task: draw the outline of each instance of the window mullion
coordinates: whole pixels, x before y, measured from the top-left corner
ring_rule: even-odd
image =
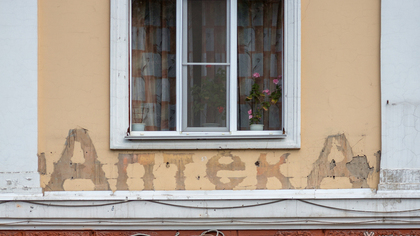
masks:
[[[237,100],[237,86],[238,88],[237,79],[237,39],[236,41],[237,33],[237,0],[230,0],[230,5],[229,9],[228,14],[230,14],[228,19],[229,19],[230,26],[229,27],[228,42],[230,42],[229,54],[230,66],[230,83],[229,85],[231,89],[229,89],[229,106],[230,104],[229,113],[229,130],[232,132],[237,131],[237,110],[238,112],[237,105],[238,107]]]

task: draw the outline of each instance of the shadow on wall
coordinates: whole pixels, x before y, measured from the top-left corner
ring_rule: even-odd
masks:
[[[94,186],[93,190],[111,190],[110,185],[100,162],[93,143],[86,129],[71,129],[66,139],[64,149],[59,160],[54,165],[52,171],[47,170],[45,152],[38,155],[39,163],[38,170],[40,174],[45,176],[51,172],[49,180],[44,189],[46,191],[65,191],[64,184],[66,180],[91,180]],[[365,155],[361,156],[354,156],[352,149],[345,135],[340,134],[327,137],[319,157],[313,164],[312,170],[308,176],[306,189],[317,189],[321,187],[321,182],[326,178],[347,177],[354,188],[369,188],[367,181],[368,177],[374,173],[374,168],[370,166]],[[217,151],[217,155],[210,158],[205,162],[206,168],[206,178],[214,185],[214,189],[221,190],[231,190],[238,186],[246,177],[229,176],[227,181],[222,181],[218,175],[218,171],[244,171],[246,166],[239,156],[232,155],[230,151]],[[154,175],[155,159],[156,152],[149,153],[119,153],[117,166],[118,172],[116,190],[129,190],[127,169],[130,164],[139,164],[144,167],[144,172],[141,178],[144,184],[143,190],[155,190],[154,183],[155,179],[160,177]],[[283,189],[293,189],[294,187],[290,181],[291,177],[287,177],[281,173],[280,167],[287,162],[290,153],[283,153],[276,164],[269,164],[266,157],[268,153],[260,153],[255,165],[256,171],[256,184],[254,189],[267,189],[268,178],[276,178],[281,184]],[[174,177],[176,181],[175,190],[185,190],[185,167],[190,164],[203,165],[203,163],[194,163],[193,159],[194,153],[169,153],[163,153],[163,161],[166,166],[175,165],[177,169]],[[80,143],[84,159],[84,163],[72,163],[72,159],[76,142]],[[331,158],[332,150],[338,150],[343,158],[339,162]],[[375,155],[377,160],[376,165],[376,172],[379,172],[380,150]],[[230,158],[231,162],[227,164],[219,162],[221,158]]]

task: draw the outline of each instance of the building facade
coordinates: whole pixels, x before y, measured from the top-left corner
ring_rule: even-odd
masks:
[[[136,118],[129,86],[133,87],[135,74],[130,68],[135,53],[130,47],[141,50],[130,35],[141,27],[130,21],[130,0],[61,0],[57,1],[35,0],[20,1],[2,0],[0,4],[0,67],[3,75],[0,81],[1,126],[0,145],[0,234],[9,235],[50,234],[75,235],[192,235],[209,234],[240,235],[419,235],[420,205],[420,96],[419,67],[420,5],[416,0],[329,1],[291,0],[280,1],[283,7],[282,64],[282,104],[279,109],[283,129],[241,134],[232,138],[241,129],[222,131],[218,137],[185,137],[195,132],[173,128],[168,122],[168,133],[148,138],[149,132],[136,132],[131,125]],[[241,47],[236,51],[236,40],[227,40],[231,63],[211,62],[203,67],[222,66],[240,69]],[[177,30],[182,29],[182,8],[187,1],[175,1]],[[227,117],[236,117],[241,103],[224,107]],[[174,63],[174,81],[182,77],[183,59]],[[244,33],[234,26],[240,23],[227,19],[230,36]],[[184,48],[181,33],[177,32],[175,49]],[[232,78],[242,77],[240,70],[226,69]],[[234,119],[224,118],[217,121],[239,127]],[[175,127],[183,126],[180,113],[176,113]],[[228,1],[230,9],[236,9],[238,1]],[[177,95],[182,94],[182,84],[176,84]],[[184,109],[178,97],[175,110]],[[231,89],[234,99],[242,94]],[[234,19],[237,11],[231,10]]]

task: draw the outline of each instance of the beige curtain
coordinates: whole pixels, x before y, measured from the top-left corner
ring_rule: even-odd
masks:
[[[153,131],[175,130],[176,82],[175,56],[176,50],[176,0],[132,0],[132,82],[132,123],[146,123],[146,130]]]

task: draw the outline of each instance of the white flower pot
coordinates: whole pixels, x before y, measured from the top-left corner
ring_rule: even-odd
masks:
[[[133,123],[132,126],[132,131],[144,131],[145,129],[145,125],[147,124],[143,123]]]
[[[250,126],[250,130],[260,131],[263,130],[263,126],[265,125],[261,124],[251,124]]]

